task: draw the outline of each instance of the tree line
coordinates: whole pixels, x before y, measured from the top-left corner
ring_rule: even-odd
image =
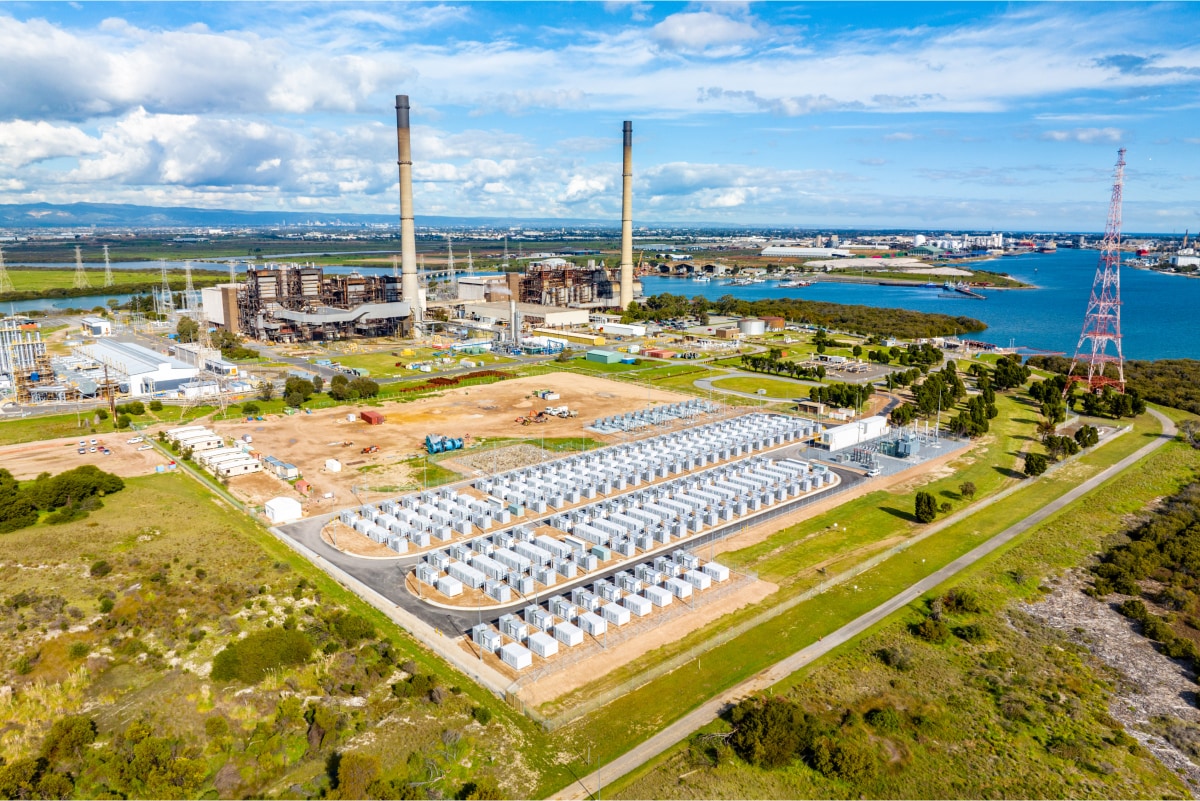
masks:
[[[1200,360],[1186,359],[1150,360],[1129,360],[1124,363],[1127,395],[1134,393],[1143,400],[1183,410],[1200,415]],[[1059,356],[1034,356],[1026,362],[1031,366],[1064,375],[1070,370],[1070,360]]]
[[[714,302],[698,295],[690,300],[682,296],[663,293],[632,304],[624,311],[622,322],[630,322],[685,317],[698,317],[706,325],[709,314],[745,316],[777,316],[797,324],[854,332],[866,335],[875,334],[911,339],[956,335],[984,331],[987,324],[973,318],[899,309],[803,300],[795,298],[773,298],[757,300],[743,300],[727,294]]]
[[[51,524],[64,523],[84,517],[91,511],[102,507],[101,498],[121,490],[126,486],[120,477],[103,471],[93,465],[84,465],[54,476],[45,471],[32,481],[18,482],[7,469],[0,468],[0,534],[37,524],[41,512],[49,512],[44,522]]]

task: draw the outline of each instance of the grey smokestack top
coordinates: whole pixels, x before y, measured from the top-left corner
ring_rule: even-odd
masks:
[[[632,121],[625,121],[623,124],[623,146],[626,148],[631,148],[632,144]]]
[[[407,95],[397,95],[395,99],[396,100],[397,124],[397,129],[407,129],[410,127],[409,116],[409,100]]]

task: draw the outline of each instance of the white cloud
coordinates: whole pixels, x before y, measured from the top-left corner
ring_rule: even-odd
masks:
[[[1113,127],[1097,128],[1091,127],[1089,128],[1078,128],[1067,130],[1052,130],[1043,132],[1040,138],[1047,141],[1064,142],[1076,142],[1089,144],[1094,143],[1121,143],[1127,135],[1123,130]]]
[[[0,165],[13,168],[18,168],[44,160],[62,157],[70,157],[93,153],[98,150],[99,144],[78,128],[67,126],[55,126],[43,121],[35,122],[19,120],[0,124]]]
[[[701,51],[716,47],[736,45],[756,39],[761,35],[752,24],[708,11],[677,13],[666,18],[652,28],[652,34],[657,41],[670,49],[684,51]]]

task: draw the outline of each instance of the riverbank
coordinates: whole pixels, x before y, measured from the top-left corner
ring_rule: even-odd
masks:
[[[855,275],[843,273],[825,273],[804,277],[812,283],[836,283],[859,284],[916,288],[941,289],[942,284],[927,280],[897,278],[890,276],[886,277],[870,275]],[[1019,290],[1040,289],[1037,285],[1020,282],[1016,286],[976,285],[971,282],[980,280],[980,274],[975,274],[967,278],[962,278],[973,288],[989,291],[996,290]],[[933,282],[936,286],[928,286]]]

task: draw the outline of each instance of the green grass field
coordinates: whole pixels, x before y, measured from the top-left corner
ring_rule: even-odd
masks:
[[[719,379],[712,382],[713,388],[737,391],[751,394],[755,394],[761,389],[765,390],[766,397],[789,400],[807,398],[810,385],[784,379],[764,377],[760,378],[740,377],[735,377]]]
[[[72,289],[74,285],[74,269],[22,269],[18,267],[8,267],[8,273],[17,292],[42,292],[55,289]],[[108,290],[119,292],[128,287],[137,286],[161,286],[161,272],[157,270],[113,270],[114,285]],[[227,274],[207,271],[193,270],[193,282],[195,286],[211,285],[227,279]],[[85,267],[92,288],[99,291],[104,289],[103,266],[92,264]],[[168,278],[173,288],[184,289],[185,277],[182,272],[168,271]]]

